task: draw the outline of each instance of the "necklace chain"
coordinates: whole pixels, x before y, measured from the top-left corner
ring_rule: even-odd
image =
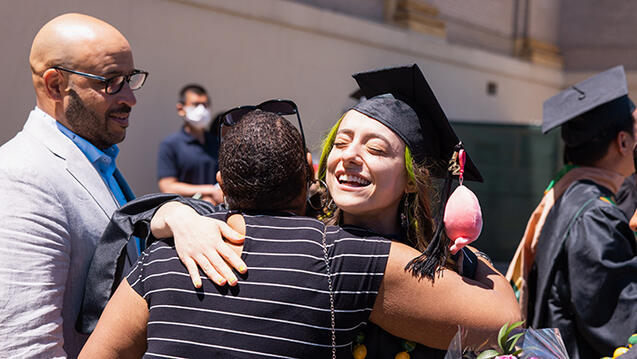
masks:
[[[326,266],[327,278],[328,282],[330,306],[331,322],[331,329],[332,359],[336,359],[336,346],[335,323],[335,306],[333,289],[330,269],[326,239],[326,228],[324,224],[322,235],[322,242],[324,254],[324,259]]]

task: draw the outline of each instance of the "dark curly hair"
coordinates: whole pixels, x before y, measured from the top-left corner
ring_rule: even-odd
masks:
[[[224,135],[219,152],[219,167],[222,179],[222,188],[230,209],[265,210],[275,210],[290,209],[292,204],[303,195],[303,200],[312,173],[307,161],[300,134],[286,119],[274,113],[257,110],[248,113]]]

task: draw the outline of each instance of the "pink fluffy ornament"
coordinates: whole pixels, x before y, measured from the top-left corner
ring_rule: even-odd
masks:
[[[449,197],[446,205],[443,219],[446,233],[451,241],[450,250],[452,254],[456,254],[461,248],[476,240],[481,232],[483,222],[481,210],[478,199],[474,193],[462,184],[465,160],[466,160],[464,150],[460,150],[458,158],[460,166],[460,184]]]

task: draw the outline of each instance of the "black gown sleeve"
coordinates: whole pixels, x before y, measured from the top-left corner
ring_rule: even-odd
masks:
[[[629,220],[633,215],[637,207],[637,178],[636,174],[633,174],[625,179],[616,195],[616,199],[617,205],[625,214]]]
[[[627,338],[637,330],[637,242],[622,213],[617,207],[609,205],[597,206],[584,213],[577,223],[573,226],[565,247],[568,266],[568,285],[578,338],[582,338],[599,353],[612,353],[613,348],[625,344]]]
[[[127,272],[127,259],[131,251],[126,249],[130,239],[134,236],[141,238],[147,247],[156,240],[150,232],[150,221],[159,207],[167,202],[176,201],[189,205],[199,213],[203,215],[215,212],[221,207],[213,206],[210,202],[182,197],[175,194],[152,194],[137,198],[115,211],[111,219],[98,243],[88,272],[81,309],[76,324],[76,329],[82,333],[89,334],[93,331],[102,312],[111,296]]]

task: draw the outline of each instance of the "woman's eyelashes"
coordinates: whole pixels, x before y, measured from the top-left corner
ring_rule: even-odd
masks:
[[[369,152],[375,155],[381,155],[385,154],[385,151],[383,149],[376,147],[368,146],[368,148]]]
[[[378,139],[373,139],[367,141],[366,146],[369,152],[375,155],[385,155],[389,153],[389,146],[382,140]]]
[[[344,148],[347,144],[345,141],[335,141],[333,145],[336,148],[340,149]]]
[[[362,145],[361,147],[366,149],[370,153],[373,155],[386,155],[390,153],[391,146],[390,146],[382,139],[375,137],[370,138],[357,141]],[[345,134],[341,134],[336,137],[333,145],[335,149],[343,150],[347,149],[351,146],[354,146],[356,140]]]

